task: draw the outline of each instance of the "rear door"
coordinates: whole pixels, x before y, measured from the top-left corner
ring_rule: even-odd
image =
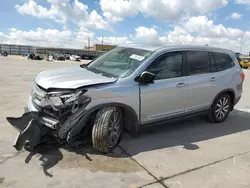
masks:
[[[211,56],[210,52],[206,51],[198,51],[194,50],[196,51],[186,51],[185,59],[187,64],[188,69],[187,78],[188,87],[187,88],[187,102],[188,102],[186,111],[188,112],[192,112],[204,110],[208,109],[210,107],[211,103],[218,92],[218,87],[217,89],[214,83],[216,80],[216,72],[213,73],[212,69],[214,69],[214,64],[210,63]]]

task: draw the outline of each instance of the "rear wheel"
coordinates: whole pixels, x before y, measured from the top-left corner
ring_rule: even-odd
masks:
[[[217,98],[212,105],[209,111],[208,117],[209,121],[215,123],[219,123],[224,122],[227,118],[230,112],[230,109],[232,109],[232,105],[233,105],[231,101],[232,101],[230,95],[227,93],[223,93],[225,94],[222,94],[218,97]]]
[[[96,150],[104,153],[108,153],[111,152],[114,147],[119,143],[123,129],[123,116],[121,111],[120,108],[114,107],[107,107],[100,109],[97,113],[96,117],[94,121],[94,125],[92,131],[92,140],[93,146]]]

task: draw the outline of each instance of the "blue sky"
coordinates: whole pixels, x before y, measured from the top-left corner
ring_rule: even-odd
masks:
[[[217,46],[224,47],[237,51],[240,44],[240,38],[243,37],[243,51],[248,53],[250,35],[250,0],[190,0],[188,1],[182,0],[94,0],[10,0],[4,0],[0,2],[0,39],[2,43],[25,44],[47,46],[59,46],[79,48],[83,48],[86,44],[90,36],[92,44],[100,42],[103,37],[105,43],[111,44],[142,42],[209,44]]]

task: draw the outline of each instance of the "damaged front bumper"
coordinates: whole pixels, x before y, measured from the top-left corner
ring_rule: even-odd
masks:
[[[28,112],[21,115],[23,116],[19,118],[7,117],[8,122],[15,128],[17,129],[19,133],[18,134],[13,144],[14,148],[18,151],[22,150],[23,147],[28,148],[26,149],[32,150],[36,147],[35,146],[42,142],[42,139],[44,135],[48,136],[51,132],[50,128],[43,126],[42,122],[42,118],[40,117],[38,112]]]
[[[22,116],[17,118],[13,117],[6,117],[7,121],[19,132],[15,140],[13,145],[18,152],[24,148],[29,150],[33,150],[37,145],[45,141],[48,137],[52,138],[60,143],[67,143],[70,145],[82,144],[84,140],[83,136],[87,138],[89,132],[88,126],[86,126],[89,119],[86,117],[84,115],[86,111],[85,109],[91,100],[86,94],[85,96],[86,91],[74,96],[70,95],[67,99],[62,100],[62,104],[56,106],[52,104],[49,100],[52,95],[45,93],[44,97],[37,97],[41,100],[40,107],[33,101],[38,99],[31,96],[29,99],[28,106],[24,110],[25,112]],[[81,142],[77,141],[77,138],[81,136]]]

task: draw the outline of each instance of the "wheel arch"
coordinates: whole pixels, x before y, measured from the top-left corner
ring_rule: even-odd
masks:
[[[97,111],[101,109],[101,108],[113,106],[111,107],[117,107],[121,108],[123,115],[124,115],[125,127],[127,131],[135,133],[139,131],[140,125],[139,117],[138,116],[134,109],[130,106],[123,103],[120,103],[112,102],[110,103],[100,104],[90,108],[91,109],[88,109],[84,115],[86,117],[90,117],[91,115],[95,115]]]
[[[215,98],[214,99],[212,105],[216,99],[221,95],[225,93],[228,93],[229,94],[231,98],[232,106],[230,110],[232,111],[234,107],[235,103],[235,99],[236,99],[235,95],[236,97],[235,92],[233,89],[226,89],[224,90],[223,90],[217,94]]]

